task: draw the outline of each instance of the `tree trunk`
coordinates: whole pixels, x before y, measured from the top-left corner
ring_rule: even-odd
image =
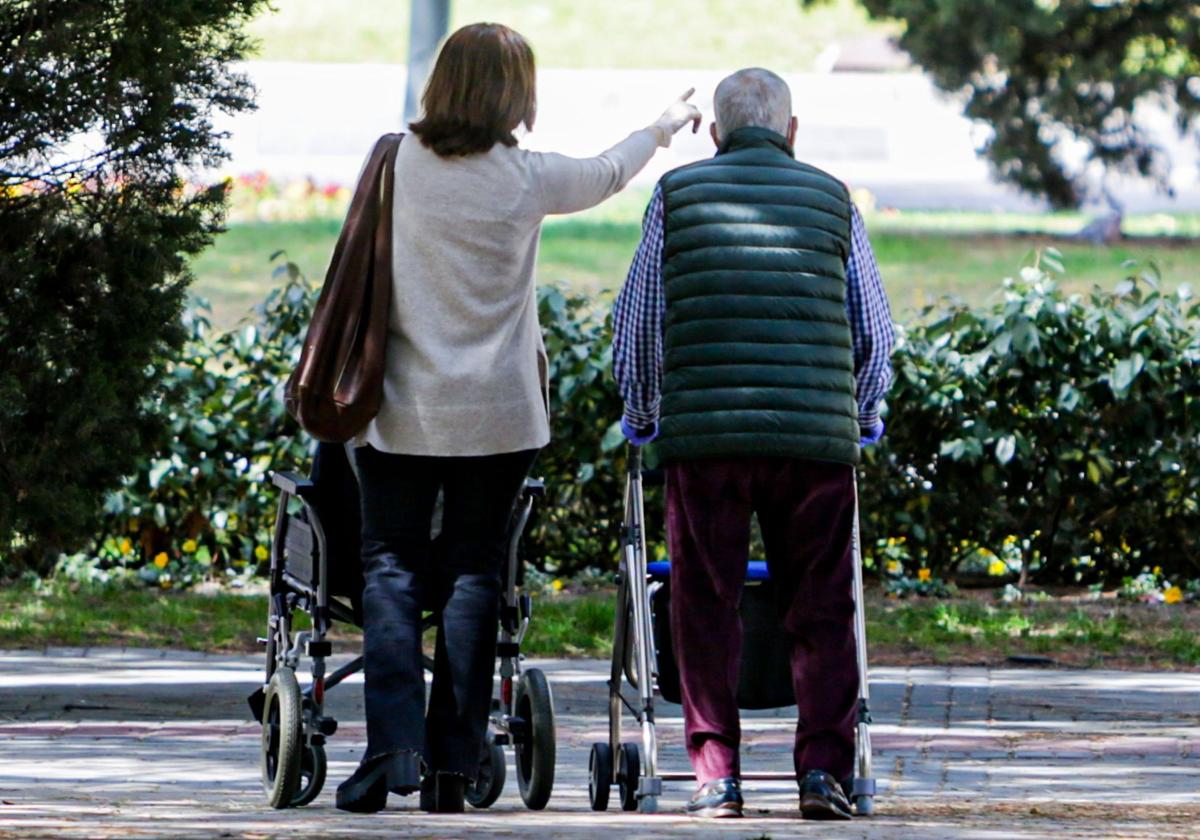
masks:
[[[410,38],[405,102],[403,123],[405,127],[419,116],[421,95],[437,54],[438,45],[448,32],[450,12],[450,0],[411,0]]]

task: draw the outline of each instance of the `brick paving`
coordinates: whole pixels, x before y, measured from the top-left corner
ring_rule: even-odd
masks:
[[[0,837],[64,837],[68,838],[370,836],[455,837],[495,836],[670,837],[674,836],[908,838],[1197,838],[1200,829],[1200,674],[964,668],[880,668],[872,670],[873,736],[879,793],[876,817],[833,826],[799,821],[792,784],[763,782],[747,785],[747,820],[701,824],[678,815],[689,792],[685,784],[668,784],[659,815],[589,812],[586,789],[587,748],[605,733],[604,662],[542,661],[553,685],[559,732],[559,764],[554,796],[547,811],[533,814],[522,807],[511,767],[505,793],[492,809],[453,817],[422,815],[411,798],[392,797],[388,811],[374,816],[346,815],[332,807],[335,784],[351,772],[364,745],[360,682],[350,681],[329,694],[329,708],[342,724],[328,745],[329,781],[318,800],[306,808],[281,812],[266,808],[259,783],[258,732],[243,701],[261,673],[258,658],[140,651],[58,649],[40,653],[0,653]],[[750,772],[788,767],[792,709],[745,713],[744,767]],[[684,769],[679,707],[664,703],[659,714],[663,769]]]

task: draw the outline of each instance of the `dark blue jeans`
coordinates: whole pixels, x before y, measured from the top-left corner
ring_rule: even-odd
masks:
[[[354,450],[362,503],[364,590],[364,665],[368,747],[364,758],[400,751],[418,751],[429,770],[476,777],[490,709],[497,633],[500,582],[512,509],[537,451],[474,457],[447,458],[389,454],[367,446]],[[426,714],[421,625],[423,608],[442,611],[429,707]],[[443,491],[442,529],[436,543],[431,539],[431,524],[439,489]]]

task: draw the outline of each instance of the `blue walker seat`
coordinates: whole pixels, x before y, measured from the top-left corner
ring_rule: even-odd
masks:
[[[765,581],[770,579],[767,563],[763,560],[752,560],[748,563],[746,581]],[[670,560],[648,562],[647,569],[649,574],[656,578],[669,578],[670,570]]]

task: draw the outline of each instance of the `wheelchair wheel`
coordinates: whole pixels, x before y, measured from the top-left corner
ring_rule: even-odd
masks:
[[[291,807],[302,807],[312,802],[320,794],[326,778],[327,762],[323,746],[313,744],[303,749],[297,793],[291,803]]]
[[[605,811],[608,806],[611,785],[613,776],[611,746],[606,742],[598,742],[592,744],[589,760],[589,801],[593,811]]]
[[[491,807],[502,793],[506,778],[506,768],[505,755],[502,747],[494,743],[493,737],[490,733],[481,758],[481,762],[475,782],[467,786],[465,793],[466,801],[477,810]]]
[[[533,810],[540,810],[546,807],[551,794],[555,775],[556,743],[553,704],[549,685],[543,672],[537,669],[530,669],[522,674],[515,700],[516,716],[525,721],[526,729],[524,736],[515,743],[516,769],[520,794],[527,807]]]
[[[635,811],[638,807],[638,786],[640,778],[640,772],[641,758],[639,745],[632,743],[621,744],[618,753],[618,765],[617,779],[621,808],[625,811]]]
[[[302,729],[300,689],[292,668],[280,667],[274,672],[265,694],[261,744],[262,754],[262,780],[269,804],[276,809],[291,807],[299,791],[304,747]]]

